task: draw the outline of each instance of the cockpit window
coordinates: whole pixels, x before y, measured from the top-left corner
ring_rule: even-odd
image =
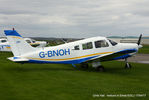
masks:
[[[5,40],[1,40],[2,43],[8,42]]]
[[[79,45],[75,46],[74,45],[74,50],[80,50]]]
[[[36,42],[33,38],[32,41],[34,44]]]
[[[34,43],[37,42],[33,40],[32,42]]]
[[[109,42],[114,46],[118,44],[114,41],[109,39]]]
[[[87,42],[89,43],[82,44],[83,50],[90,49],[94,48],[93,47],[92,42]]]
[[[109,46],[107,42],[104,40],[98,40],[100,41],[95,41],[95,46],[96,48],[107,47]]]

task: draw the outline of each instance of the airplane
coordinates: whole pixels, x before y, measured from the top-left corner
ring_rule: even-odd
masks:
[[[40,47],[44,47],[48,44],[47,43],[46,41],[37,41],[33,39],[29,38],[24,38],[24,40],[32,46],[35,47],[42,48]],[[11,52],[11,48],[9,43],[7,39],[5,38],[1,38],[0,41],[0,51]]]
[[[5,51],[10,52],[11,51],[10,46],[6,38],[1,38],[0,41],[0,51]]]
[[[46,41],[37,41],[33,39],[29,38],[24,38],[25,41],[31,45],[31,46],[41,48],[39,47],[44,47],[48,44],[47,43]]]
[[[101,64],[101,62],[106,61],[116,60],[121,59],[125,59],[125,64],[126,62],[125,68],[131,68],[131,66],[126,59],[134,55],[135,55],[142,46],[140,44],[142,36],[142,33],[139,38],[138,43],[117,43],[112,40],[108,39],[105,37],[94,37],[76,41],[63,44],[55,46],[40,48],[35,48],[30,45],[27,43],[25,41],[21,35],[15,30],[4,30],[4,32],[10,44],[14,57],[9,57],[8,59],[14,62],[19,63],[39,63],[41,64],[46,63],[65,64],[71,64],[75,67],[77,66],[74,64],[81,64],[81,67],[86,68],[88,68],[88,63],[92,63],[92,67],[93,67],[98,71],[104,71],[104,67]]]

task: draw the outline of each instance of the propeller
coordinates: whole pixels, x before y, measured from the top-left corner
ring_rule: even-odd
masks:
[[[142,34],[140,34],[140,36],[138,40],[137,44],[140,45],[142,37]]]

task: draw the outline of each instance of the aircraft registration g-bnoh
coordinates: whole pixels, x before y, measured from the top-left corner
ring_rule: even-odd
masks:
[[[131,44],[133,43],[117,43],[104,37],[97,37],[89,38],[68,43],[50,47],[39,48],[35,48],[31,46],[26,42],[25,42],[23,38],[19,33],[14,30],[6,30],[4,31],[11,46],[14,57],[7,58],[9,59],[9,60],[20,63],[49,63],[68,64],[72,64],[74,67],[75,65],[74,64],[81,64],[82,67],[87,68],[88,68],[88,62],[91,62],[93,67],[94,67],[98,70],[103,70],[104,68],[101,64],[100,62],[105,61],[116,60],[121,59],[125,59],[126,63],[126,68],[131,68],[131,65],[127,62],[127,58],[132,56],[137,53],[138,49],[141,47],[140,43],[142,35],[140,35],[140,37],[137,43]]]

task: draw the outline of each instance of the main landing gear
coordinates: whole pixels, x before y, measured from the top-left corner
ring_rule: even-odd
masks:
[[[130,69],[132,67],[131,64],[128,63],[127,58],[125,60],[125,69]]]
[[[88,63],[81,63],[81,68],[86,69],[88,69],[89,66]]]
[[[100,62],[93,62],[92,64],[92,68],[93,67],[97,70],[95,71],[100,71],[101,72],[105,71],[104,67],[102,66]],[[86,69],[88,69],[89,66],[88,63],[81,63],[81,68]]]
[[[102,66],[100,62],[93,62],[92,65],[92,67],[96,68],[96,71],[100,71],[101,72],[105,71],[104,67]]]

